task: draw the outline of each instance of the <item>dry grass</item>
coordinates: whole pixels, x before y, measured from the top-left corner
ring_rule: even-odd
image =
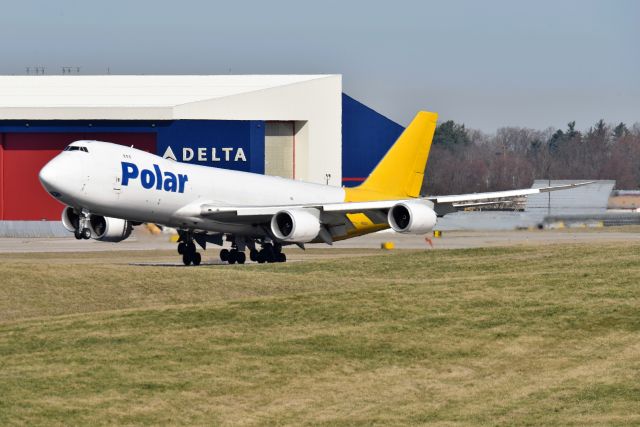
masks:
[[[312,261],[276,265],[190,268],[129,265],[150,260],[175,261],[172,253],[119,253],[8,255],[0,263],[0,424],[320,424],[335,425],[350,424],[623,424],[640,423],[640,245],[613,244],[604,246],[571,245],[423,252],[395,252],[380,256],[354,257],[355,251],[311,252]],[[327,252],[341,257],[327,260]]]

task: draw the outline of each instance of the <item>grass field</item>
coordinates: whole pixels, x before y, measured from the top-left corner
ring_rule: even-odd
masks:
[[[1,255],[0,260],[0,424],[150,424],[323,425],[476,424],[541,425],[640,424],[640,245],[610,244],[598,247],[589,245],[561,245],[441,251],[397,252],[356,257],[354,251],[311,252],[322,256],[285,264],[188,268],[136,266],[130,264],[157,259],[175,261],[174,253],[124,252],[117,253]]]

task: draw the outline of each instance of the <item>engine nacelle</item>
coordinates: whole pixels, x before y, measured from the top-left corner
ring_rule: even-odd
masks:
[[[388,213],[388,222],[393,230],[400,233],[423,234],[430,232],[434,227],[437,221],[437,216],[434,210],[427,203],[418,201],[399,202],[391,208]]]
[[[121,219],[109,217],[105,217],[98,215],[91,215],[89,219],[89,227],[91,231],[91,237],[97,240],[109,242],[119,242],[129,237],[132,231],[132,225],[129,221]]]
[[[315,239],[319,234],[321,225],[319,219],[309,211],[304,209],[290,209],[280,211],[273,216],[271,222],[271,230],[275,237],[282,241],[302,243],[309,242]]]
[[[62,212],[62,223],[64,227],[67,231],[74,232],[79,226],[79,214],[75,213],[73,207],[66,207]]]

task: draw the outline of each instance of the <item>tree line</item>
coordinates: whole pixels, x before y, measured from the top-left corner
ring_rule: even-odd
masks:
[[[629,127],[624,123],[610,125],[601,120],[585,131],[576,130],[575,121],[568,123],[566,129],[547,129],[543,131],[516,127],[505,127],[490,135],[477,130],[468,129],[462,124],[451,121],[442,122],[436,128],[422,191],[423,195],[494,191],[530,187],[534,179],[607,179],[616,180],[616,188],[630,190],[640,188],[640,123]]]

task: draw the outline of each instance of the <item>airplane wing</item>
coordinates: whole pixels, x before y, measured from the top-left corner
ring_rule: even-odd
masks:
[[[357,202],[328,203],[322,204],[288,205],[260,206],[244,206],[240,207],[220,206],[208,204],[204,204],[200,206],[200,216],[221,221],[229,220],[233,222],[258,222],[262,220],[270,220],[271,217],[282,210],[293,209],[314,209],[318,211],[323,223],[334,223],[336,219],[343,217],[348,214],[364,213],[368,216],[379,217],[384,216],[385,220],[387,212],[390,208],[403,201],[414,200],[417,199],[399,199],[395,200]],[[425,201],[431,205],[433,202]]]
[[[505,202],[499,199],[569,189],[589,184],[595,182],[593,181],[565,185],[481,193],[474,193],[458,195],[434,196],[426,198],[334,203],[295,205],[249,206],[222,206],[210,204],[198,205],[199,212],[193,212],[194,216],[198,216],[221,221],[239,222],[246,223],[267,221],[278,212],[288,209],[314,209],[318,211],[322,222],[327,223],[333,223],[348,214],[354,214],[363,213],[377,223],[377,218],[382,222],[386,221],[387,211],[398,203],[418,200],[426,202],[441,216],[448,213],[472,206],[490,205]]]
[[[480,193],[473,193],[457,195],[433,196],[425,198],[434,203],[434,208],[439,217],[468,207],[504,203],[503,199],[534,194],[565,190],[590,184],[596,181],[587,181],[584,182],[562,185],[537,188],[532,188]]]
[[[343,235],[356,228],[353,223],[353,215],[362,214],[366,216],[365,220],[384,228],[388,225],[388,214],[390,209],[400,203],[418,202],[434,210],[439,217],[470,206],[478,206],[503,203],[505,198],[569,189],[592,183],[592,181],[566,185],[482,193],[403,199],[356,202],[326,203],[294,205],[250,206],[223,206],[207,203],[192,206],[185,210],[181,210],[183,215],[204,218],[221,222],[263,225],[266,229],[274,215],[282,211],[293,210],[304,210],[311,213],[318,218],[322,226],[320,238],[327,243],[331,244],[333,237]]]
[[[388,211],[397,204],[404,201],[413,201],[417,199],[408,199],[406,200],[394,200],[316,204],[294,205],[254,206],[231,207],[208,204],[201,204],[197,216],[221,222],[262,225],[266,232],[270,232],[269,224],[274,215],[282,211],[293,210],[306,210],[318,218],[322,226],[318,237],[329,245],[339,236],[345,236],[351,231],[356,230],[353,220],[366,221],[375,224],[380,224],[379,229],[386,228]],[[433,209],[433,203],[427,200],[422,200],[423,203]],[[353,214],[364,214],[367,218],[349,216]]]

